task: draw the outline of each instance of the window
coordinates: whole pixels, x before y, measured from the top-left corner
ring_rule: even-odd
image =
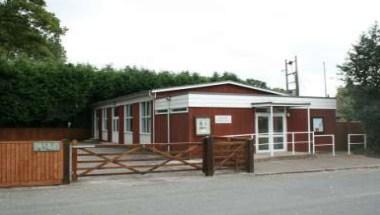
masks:
[[[269,112],[269,108],[257,108],[256,107],[255,112],[260,113],[265,113]]]
[[[261,113],[268,113],[270,112],[270,108],[265,108],[259,107],[255,109],[256,112]],[[285,108],[283,107],[273,107],[273,113],[285,113]]]
[[[159,109],[161,110],[156,110],[156,114],[167,114],[168,113],[168,109]]]
[[[188,108],[186,107],[181,107],[179,108],[174,108],[170,109],[170,113],[174,113],[172,114],[179,113],[184,113],[188,112]],[[168,109],[158,109],[160,110],[156,110],[155,112],[157,115],[162,114],[168,114]]]
[[[113,115],[112,120],[112,130],[114,131],[118,131],[119,119],[117,108],[112,108]]]
[[[108,130],[108,122],[107,113],[107,109],[105,108],[103,109],[102,110],[102,129],[104,130]]]
[[[132,113],[132,106],[130,105],[126,105],[124,106],[125,110],[124,108],[125,112],[124,110],[125,115],[124,124],[125,122],[124,126],[125,130],[126,131],[132,132],[132,122],[133,118]]]
[[[140,107],[141,123],[140,127],[141,129],[141,133],[150,133],[151,131],[151,102],[142,102],[141,104],[140,102]]]
[[[188,108],[184,107],[182,108],[175,108],[171,109],[171,113],[183,113],[188,112]]]
[[[312,119],[312,127],[314,132],[324,132],[324,119],[321,117],[315,117],[313,118]]]

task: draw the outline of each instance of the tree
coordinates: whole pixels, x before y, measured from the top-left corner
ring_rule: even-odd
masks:
[[[356,120],[355,114],[355,110],[353,108],[353,103],[354,101],[352,97],[348,88],[344,87],[341,87],[337,89],[337,93],[336,97],[337,103],[337,116],[344,119],[345,120],[349,121]]]
[[[60,21],[54,14],[46,10],[46,4],[44,0],[4,0],[0,2],[0,57],[10,59],[25,57],[36,60],[45,60],[50,59],[63,61],[65,58],[65,52],[61,42],[60,37],[66,32],[66,28],[60,26]]]
[[[343,111],[348,117],[362,121],[366,130],[368,137],[370,146],[374,149],[380,151],[380,99],[380,30],[378,25],[376,22],[367,32],[361,35],[357,44],[353,45],[352,49],[348,52],[348,56],[345,62],[338,67],[342,72],[346,84],[344,92],[347,106]]]
[[[250,79],[246,79],[246,83],[253,86],[263,88],[265,89],[268,88],[265,82],[259,81],[260,80]],[[275,89],[273,89],[278,91],[282,89],[277,88]]]

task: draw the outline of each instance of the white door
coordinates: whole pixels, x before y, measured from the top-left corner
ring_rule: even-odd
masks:
[[[273,147],[274,151],[286,151],[287,146],[286,133],[286,118],[285,114],[275,114],[273,117]]]
[[[286,118],[284,113],[274,113],[272,121],[273,121],[273,128],[270,127],[270,113],[256,113],[255,128],[256,126],[256,150],[258,153],[263,152],[270,152],[271,149],[275,152],[286,151]],[[272,142],[273,148],[271,145]]]
[[[119,143],[119,118],[117,112],[115,108],[113,108],[112,113],[113,113],[112,118],[112,143]]]
[[[256,121],[255,119],[256,125],[256,144],[256,152],[269,152],[269,144],[270,140],[269,129],[269,115],[265,114],[256,114]]]

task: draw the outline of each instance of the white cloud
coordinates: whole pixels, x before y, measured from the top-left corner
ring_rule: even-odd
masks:
[[[246,1],[242,0],[226,1],[204,0],[183,1],[177,0],[81,0],[47,0],[49,9],[56,13],[63,23],[69,30],[62,40],[70,62],[90,63],[101,66],[111,63],[115,66],[135,65],[158,70],[170,70],[175,71],[188,70],[208,75],[215,71],[231,71],[243,78],[253,78],[265,81],[272,87],[284,87],[284,76],[282,72],[284,59],[298,55],[302,95],[323,95],[322,62],[327,61],[329,95],[335,95],[336,86],[339,84],[336,65],[342,63],[350,47],[358,38],[360,33],[364,31],[380,17],[378,10],[380,2],[371,0],[351,1],[328,0],[312,1],[291,0],[287,1],[274,0],[264,1]]]

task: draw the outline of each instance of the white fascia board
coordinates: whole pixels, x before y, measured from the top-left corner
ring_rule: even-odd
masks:
[[[188,107],[189,105],[189,94],[183,94],[185,95],[174,96],[170,97],[170,108],[177,108]],[[169,109],[169,102],[167,98],[161,98],[155,100],[155,110]]]
[[[227,108],[252,108],[252,103],[262,103],[266,102],[281,103],[310,103],[310,109],[336,109],[336,99],[326,98],[300,97],[273,96],[266,96],[244,95],[239,95],[217,94],[204,94],[190,93],[189,96],[189,107],[204,107]],[[300,108],[304,109],[306,107],[293,107],[296,108]]]

